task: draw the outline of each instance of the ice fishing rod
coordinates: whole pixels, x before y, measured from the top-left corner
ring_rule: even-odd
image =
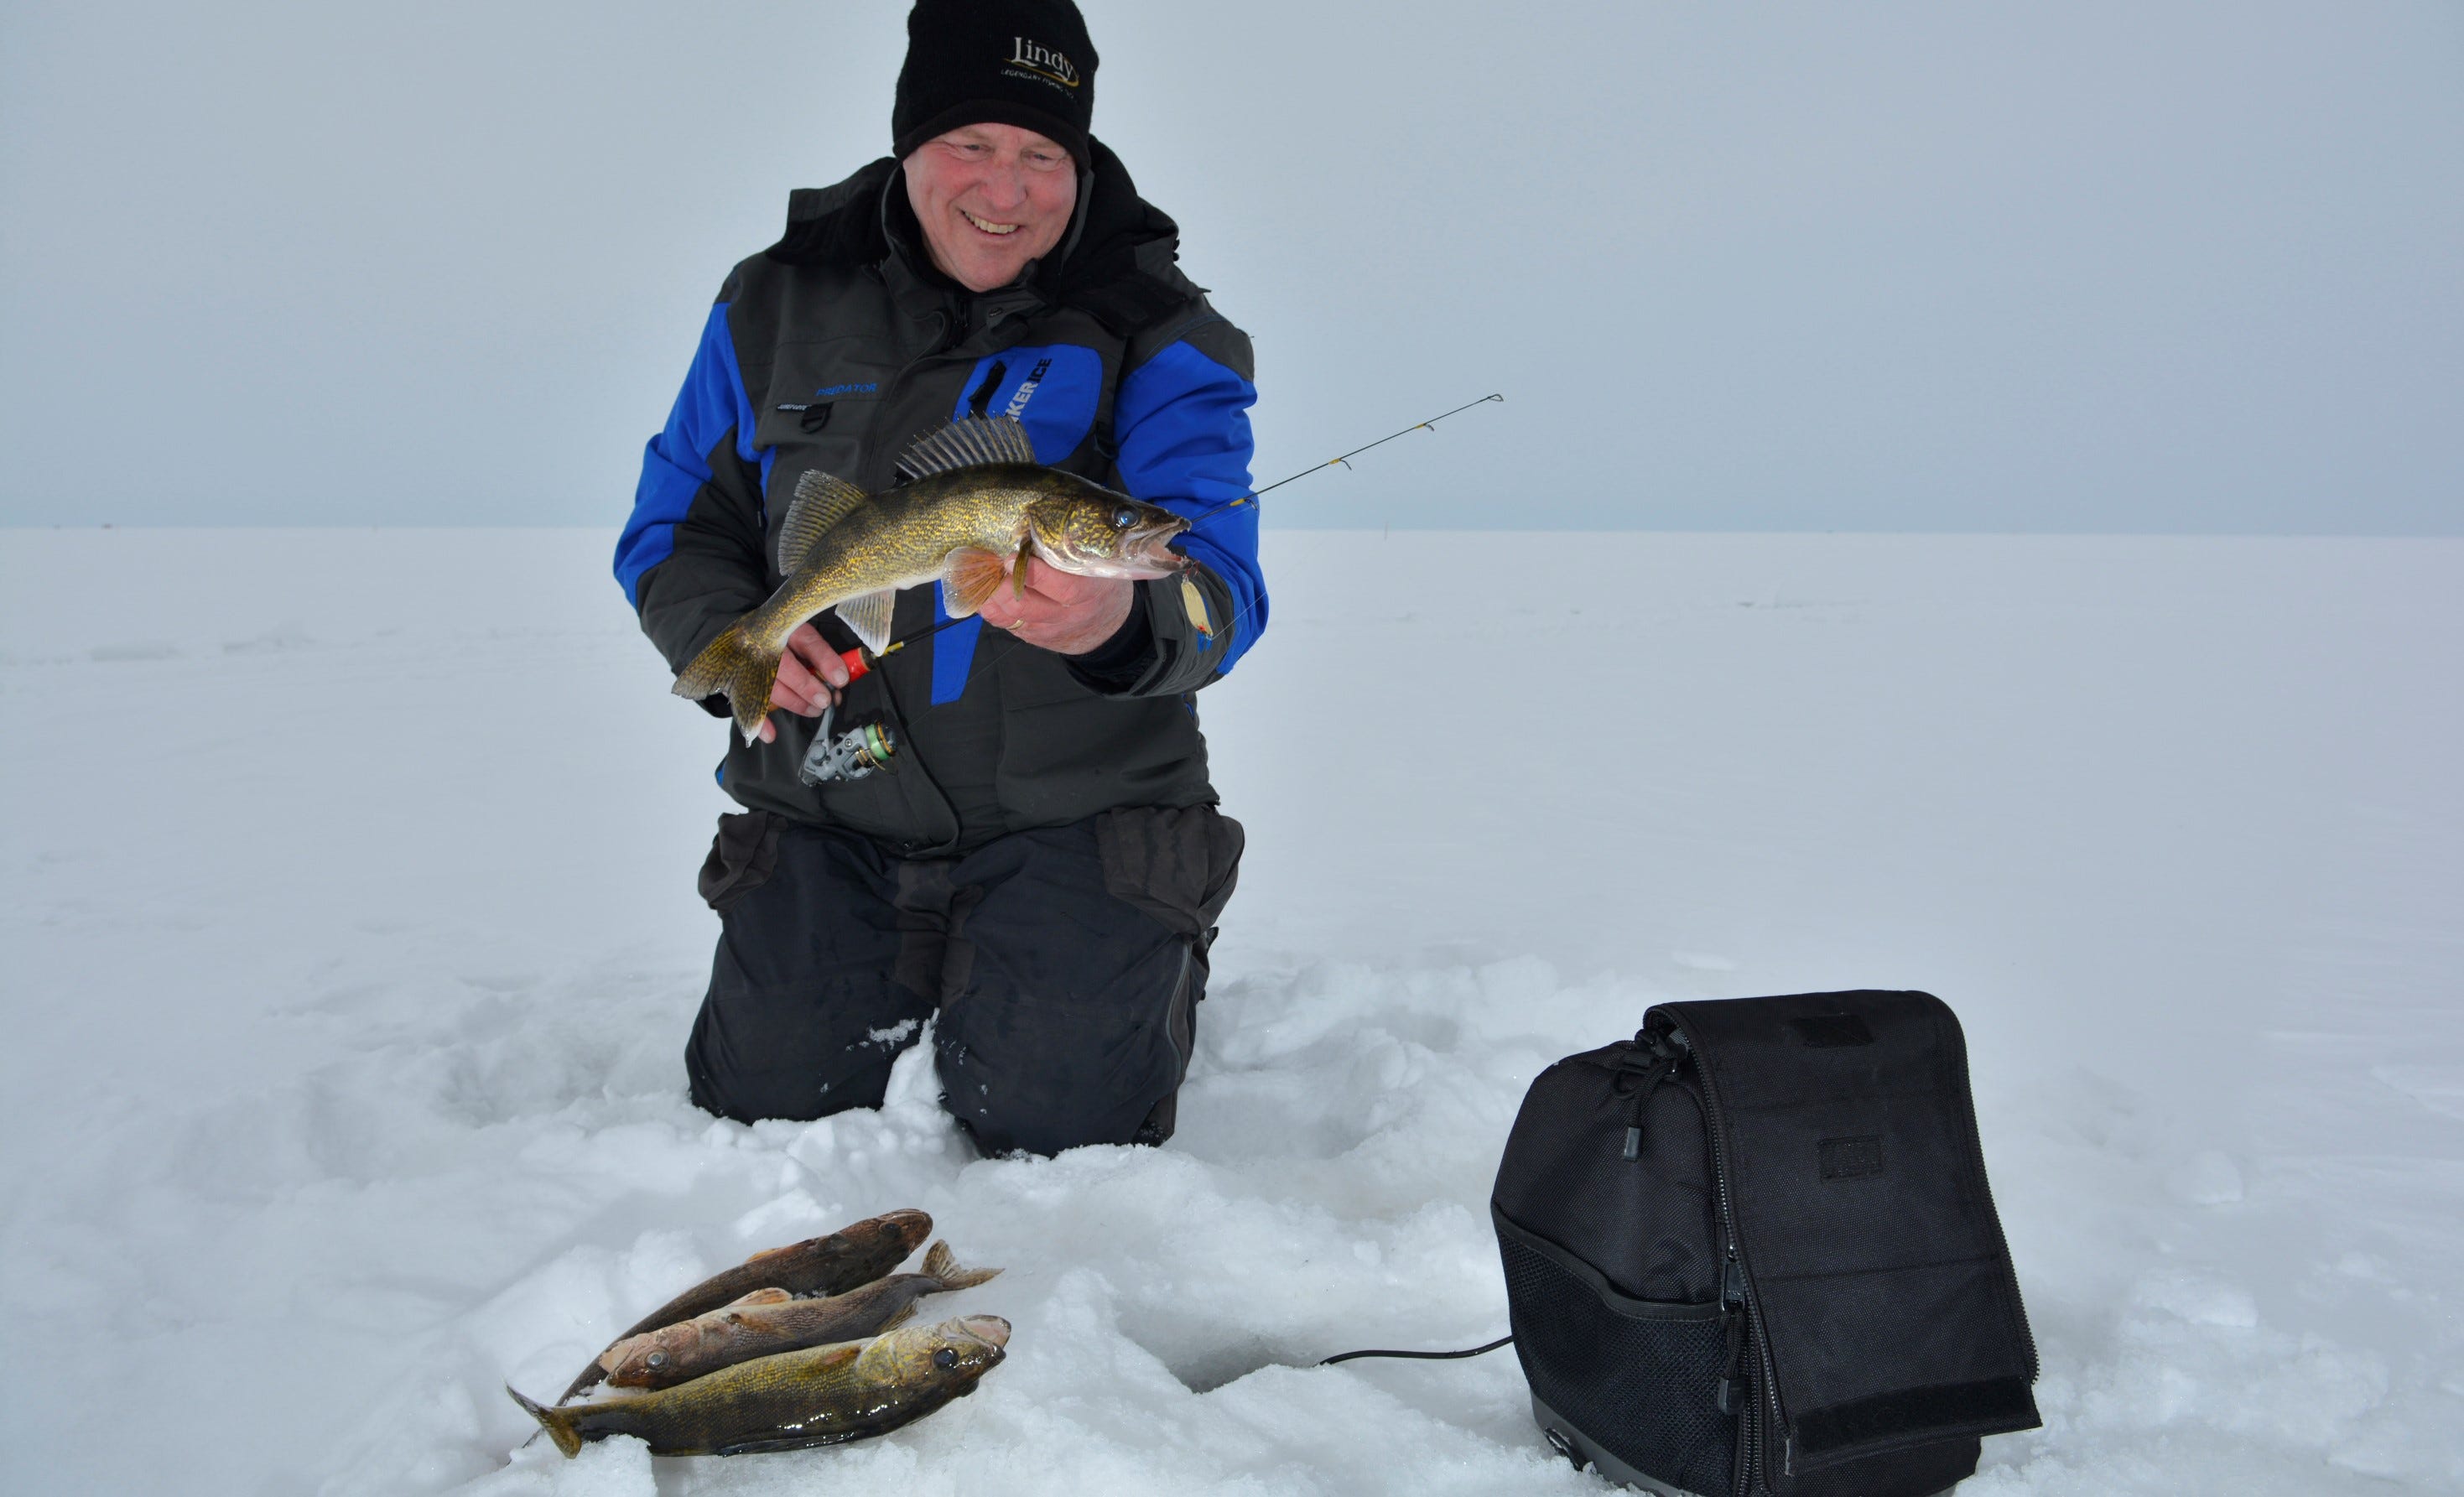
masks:
[[[843,734],[834,732],[837,696],[870,672],[873,662],[966,621],[950,617],[889,642],[878,652],[859,645],[838,653],[847,672],[847,687],[838,688],[821,714],[812,743],[798,767],[799,778],[806,784],[863,778],[889,766],[898,751],[895,739],[885,723],[869,720]],[[1493,393],[1419,422],[1267,485],[1206,508],[1188,520],[1190,530],[1221,514],[1324,469],[1340,466],[1350,469],[1352,458],[1418,430],[1434,430],[1437,423],[1474,407],[1504,400],[1503,393]],[[1191,625],[1210,640],[1219,627],[1208,620],[1205,601],[1186,570],[1197,563],[1186,559],[1180,577],[1181,601]],[[1243,604],[1220,627],[1226,629],[1236,627],[1246,610]],[[1363,1354],[1416,1354],[1379,1353]]]
[[[1486,403],[1502,403],[1506,397],[1499,391],[1413,424],[1358,448],[1309,467],[1266,486],[1216,504],[1189,518],[1192,530],[1220,513],[1255,501],[1264,495],[1335,465],[1350,468],[1352,458],[1418,430],[1435,430],[1436,423]],[[848,685],[869,673],[872,662],[966,621],[955,618],[942,620],[886,644],[878,652],[870,650],[860,645],[839,653],[849,672]]]
[[[1330,467],[1342,466],[1349,468],[1351,458],[1418,430],[1435,430],[1436,423],[1478,406],[1493,402],[1502,403],[1505,398],[1502,393],[1493,393],[1400,429],[1356,449],[1303,470],[1264,488],[1217,504],[1190,518],[1191,529],[1221,512],[1253,501],[1265,494]]]

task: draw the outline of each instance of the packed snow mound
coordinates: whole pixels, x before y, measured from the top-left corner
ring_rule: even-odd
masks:
[[[721,727],[677,705],[599,570],[605,538],[545,533],[0,535],[10,1045],[0,1051],[1,1471],[11,1491],[512,1493],[1600,1493],[1540,1442],[1510,1351],[1465,1362],[1312,1364],[1354,1347],[1464,1348],[1507,1330],[1485,1194],[1523,1089],[1552,1059],[1629,1034],[1653,1001],[1858,985],[1928,986],[1969,1028],[1986,1155],[2043,1356],[2042,1431],[1988,1441],[1977,1494],[2432,1492],[2464,1486],[2464,1126],[2460,1122],[2464,794],[2441,765],[2464,708],[2434,685],[2464,645],[2464,547],[2447,543],[1587,538],[1637,588],[1614,618],[1557,580],[1565,538],[1273,535],[1277,631],[1204,704],[1221,789],[1251,833],[1172,1144],[981,1161],[939,1111],[924,1046],[900,1060],[885,1106],[807,1124],[716,1122],[685,1102],[680,1059],[715,924],[692,897]],[[749,1254],[900,1205],[925,1208],[964,1263],[1005,1271],[935,1304],[1011,1319],[1010,1356],[972,1397],[886,1439],[824,1451],[667,1462],[622,1439],[562,1460],[501,1390],[549,1396],[642,1310]],[[1478,604],[1432,608],[1427,578],[1487,574]]]

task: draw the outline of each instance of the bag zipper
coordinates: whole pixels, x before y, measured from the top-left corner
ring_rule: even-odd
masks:
[[[1710,1144],[1715,1194],[1726,1242],[1723,1288],[1724,1302],[1733,1282],[1745,1325],[1745,1336],[1755,1349],[1762,1394],[1741,1412],[1740,1453],[1734,1483],[1735,1497],[1747,1497],[1764,1465],[1762,1414],[1767,1406],[1774,1431],[1786,1427],[1777,1402],[1776,1380],[1767,1339],[1761,1333],[1737,1231],[1723,1129],[1715,1091],[1680,1026],[1667,1030],[1670,1043],[1694,1064],[1695,1092],[1704,1109]]]

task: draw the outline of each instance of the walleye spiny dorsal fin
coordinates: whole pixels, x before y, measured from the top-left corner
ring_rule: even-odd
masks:
[[[782,576],[793,575],[803,564],[818,538],[869,499],[857,486],[825,473],[815,471],[804,473],[797,483],[794,498],[783,519],[778,544],[778,565]]]
[[[882,589],[840,602],[834,610],[869,649],[877,655],[885,650],[890,642],[895,593],[893,589]]]
[[[913,479],[963,468],[1001,463],[1037,463],[1030,437],[1018,418],[1006,414],[995,417],[962,417],[915,440],[899,461],[899,470]]]
[[[944,607],[954,620],[973,616],[999,588],[1008,574],[1008,561],[1000,553],[975,547],[962,547],[953,550],[945,560],[941,577]]]

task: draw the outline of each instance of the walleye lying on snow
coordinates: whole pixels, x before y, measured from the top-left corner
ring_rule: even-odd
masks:
[[[949,615],[970,617],[1030,555],[1066,573],[1146,580],[1183,571],[1191,564],[1167,545],[1190,524],[1175,514],[1037,462],[1026,431],[1014,416],[963,418],[914,442],[898,466],[913,481],[870,496],[847,481],[815,471],[801,478],[777,542],[782,583],[766,602],[718,635],[676,676],[673,692],[693,700],[724,692],[746,741],[753,741],[770,709],[779,658],[794,629],[830,608],[877,654],[890,644],[893,598],[899,589],[939,580]]]
[[[999,1269],[970,1270],[959,1267],[946,1244],[935,1242],[918,1273],[895,1274],[844,1293],[823,1298],[798,1298],[780,1288],[762,1288],[717,1310],[617,1342],[598,1360],[611,1386],[665,1389],[748,1359],[825,1344],[861,1340],[907,1321],[921,1296],[974,1287],[998,1276]]]
[[[904,1208],[854,1223],[835,1233],[757,1254],[742,1264],[705,1280],[642,1318],[616,1338],[616,1344],[725,1306],[754,1290],[775,1288],[791,1293],[840,1294],[886,1276],[932,1233],[932,1219],[924,1212]],[[606,1371],[605,1352],[578,1376],[560,1400],[571,1399],[599,1381]]]
[[[892,1331],[863,1343],[841,1343],[748,1360],[667,1390],[567,1407],[545,1408],[508,1387],[509,1394],[540,1423],[566,1457],[577,1455],[583,1442],[620,1433],[644,1439],[653,1455],[734,1454],[803,1448],[869,1438],[909,1423],[973,1391],[979,1378],[1002,1359],[1011,1327],[998,1316],[975,1316]]]

